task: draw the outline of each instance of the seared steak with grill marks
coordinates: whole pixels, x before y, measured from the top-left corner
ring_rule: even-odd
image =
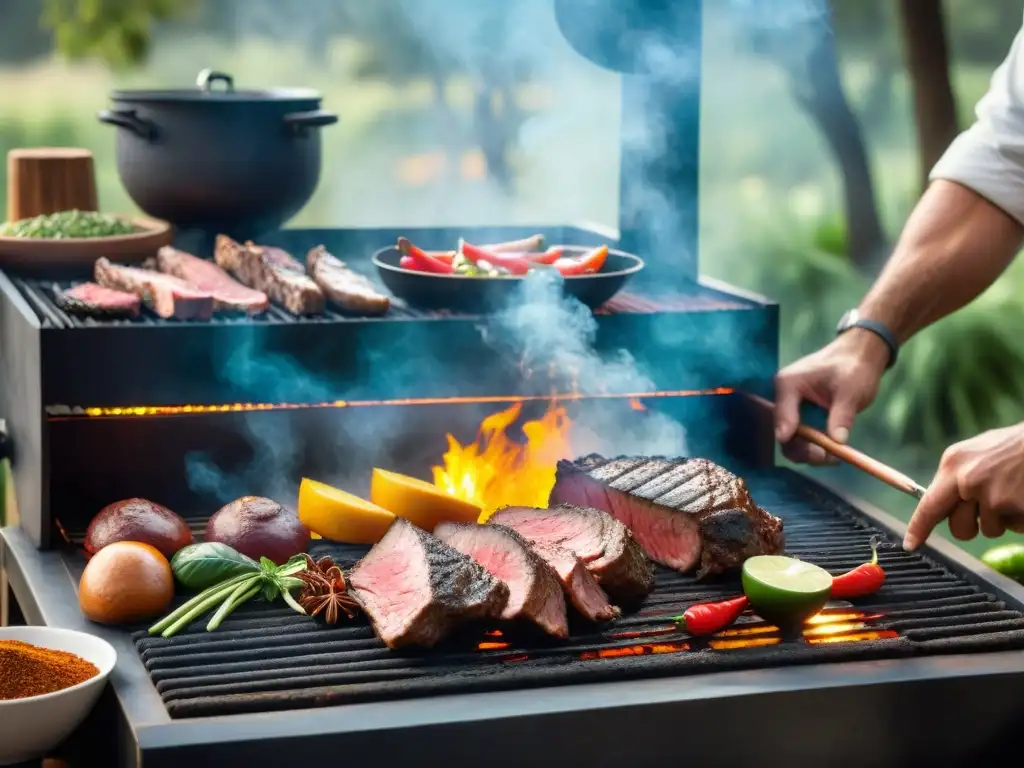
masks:
[[[611,620],[620,616],[621,612],[619,608],[610,604],[608,597],[594,576],[575,553],[559,546],[540,544],[535,542],[530,544],[534,552],[553,568],[572,604],[583,617],[594,622],[602,622]]]
[[[351,270],[345,263],[331,254],[321,245],[310,250],[307,255],[307,267],[310,275],[328,299],[346,311],[361,315],[373,316],[386,314],[390,307],[390,299],[379,291],[368,278]]]
[[[500,616],[508,600],[509,587],[492,576],[472,559],[403,519],[397,518],[382,538],[348,573],[349,591],[366,613],[380,639],[391,648],[413,645],[432,647],[460,624],[474,619]]]
[[[323,312],[325,303],[324,294],[312,279],[306,276],[302,264],[282,249],[257,245],[249,241],[242,245],[224,235],[217,235],[215,249],[215,260],[217,265],[226,270],[246,286],[264,293],[294,315],[314,315]]]
[[[498,525],[479,525],[475,523],[461,523],[445,522],[435,528],[433,535],[456,550],[471,557],[497,579],[505,583],[509,589],[509,599],[500,617],[507,620],[522,618],[533,622],[548,634],[561,638],[568,637],[568,625],[566,601],[557,575],[531,548],[528,542],[511,529]]]
[[[242,285],[215,263],[169,246],[165,246],[158,250],[156,261],[157,267],[160,272],[174,276],[186,281],[198,289],[213,294],[215,310],[257,314],[266,311],[269,306],[269,299],[265,293]]]
[[[515,530],[533,544],[560,546],[576,554],[610,596],[624,602],[634,602],[649,594],[654,584],[653,571],[650,562],[627,528],[609,515],[597,509],[567,504],[547,509],[520,507],[507,507],[497,511],[490,519],[490,523],[507,526]]]
[[[138,295],[145,304],[161,317],[183,320],[210,320],[214,304],[212,293],[199,290],[184,280],[147,269],[117,265],[102,257],[94,263],[94,279],[101,286]]]
[[[100,319],[129,317],[134,318],[139,317],[141,306],[141,299],[134,293],[108,288],[92,282],[88,282],[75,286],[65,291],[54,285],[54,297],[56,305],[69,314]]]
[[[751,497],[744,481],[724,468],[706,459],[676,459],[625,457],[609,460],[595,454],[574,461],[559,462],[555,485],[551,495],[552,501],[592,505],[609,513],[628,527],[653,560],[684,572],[700,564],[697,577],[718,573],[739,565],[749,556],[760,554],[780,554],[784,547],[782,521],[757,506]],[[748,521],[742,524],[735,514],[738,510]],[[730,515],[710,517],[725,512]]]

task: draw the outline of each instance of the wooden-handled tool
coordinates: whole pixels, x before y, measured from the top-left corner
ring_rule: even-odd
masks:
[[[824,433],[800,423],[795,433],[804,440],[820,447],[827,452],[869,474],[894,488],[920,500],[927,489],[897,470],[853,448],[837,442]],[[760,405],[772,411],[775,407],[774,403],[755,395],[750,394],[747,396]]]

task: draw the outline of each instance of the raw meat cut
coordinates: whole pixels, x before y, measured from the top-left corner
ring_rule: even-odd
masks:
[[[324,294],[312,279],[305,275],[302,265],[283,249],[257,245],[251,242],[241,245],[225,235],[217,235],[215,249],[215,263],[226,270],[246,286],[264,293],[273,301],[281,305],[292,314],[302,316],[322,313],[325,305]]]
[[[156,260],[158,271],[183,279],[199,290],[213,294],[215,310],[258,314],[264,312],[269,306],[269,299],[265,293],[246,287],[235,280],[225,271],[215,263],[166,245],[158,251]]]
[[[479,525],[475,523],[443,522],[435,528],[434,535],[446,544],[471,557],[491,574],[509,587],[509,597],[501,618],[510,620],[522,618],[533,622],[548,634],[561,638],[568,637],[568,623],[566,602],[559,579],[551,567],[532,550],[528,542],[511,529],[497,525]]]
[[[609,596],[624,602],[635,602],[650,593],[654,583],[653,572],[650,562],[627,528],[608,514],[593,508],[564,504],[548,509],[525,507],[507,507],[495,512],[488,522],[510,527],[532,543],[547,546],[559,546],[569,550],[580,558]]]
[[[64,290],[55,285],[53,291],[55,303],[64,311],[74,315],[99,319],[121,318],[125,317],[138,318],[141,308],[141,299],[134,293],[108,288],[93,282],[86,282]]]
[[[386,314],[390,307],[390,299],[379,291],[368,278],[351,270],[345,263],[331,254],[321,245],[310,250],[307,255],[307,267],[310,275],[329,300],[348,312],[361,315],[374,316]]]
[[[755,505],[743,480],[719,465],[705,459],[626,457],[609,460],[595,454],[574,461],[559,462],[551,501],[585,504],[604,510],[626,525],[650,557],[661,564],[685,572],[700,564],[698,578],[738,566],[749,556],[759,554],[781,554],[784,548],[783,521]],[[704,517],[727,511],[734,513],[702,524]],[[747,518],[749,525],[741,526],[735,516],[737,510]]]
[[[138,295],[146,305],[161,317],[182,320],[209,320],[212,315],[214,303],[212,294],[197,289],[185,281],[173,276],[150,270],[113,264],[102,256],[94,264],[94,278],[101,286]]]
[[[399,517],[389,528],[382,539],[359,561],[347,575],[350,592],[367,614],[381,640],[391,648],[413,645],[432,647],[460,624],[475,619],[500,616],[508,600],[509,587],[492,576],[477,562]]]

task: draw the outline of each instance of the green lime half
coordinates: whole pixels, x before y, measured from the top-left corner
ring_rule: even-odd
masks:
[[[756,613],[766,620],[781,627],[796,625],[818,613],[828,602],[832,584],[832,577],[827,571],[815,565],[789,557],[764,555],[752,557],[745,561],[742,572],[742,582],[744,591]]]
[[[991,548],[981,556],[981,560],[987,565],[1002,574],[1018,581],[1024,580],[1024,544],[1018,543],[1008,543]]]

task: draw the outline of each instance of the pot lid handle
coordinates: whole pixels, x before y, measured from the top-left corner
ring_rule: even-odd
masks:
[[[234,91],[233,79],[230,75],[207,68],[198,73],[196,83],[197,87],[204,92],[212,92],[212,87],[213,83],[220,81],[224,83],[227,91]]]

